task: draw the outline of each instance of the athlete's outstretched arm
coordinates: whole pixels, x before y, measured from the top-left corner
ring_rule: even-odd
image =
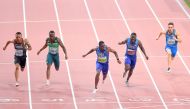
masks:
[[[24,40],[24,41],[27,46],[27,50],[32,50],[32,49],[31,45],[27,39]]]
[[[167,34],[164,32],[160,32],[159,36],[155,39],[158,40],[161,36]]]
[[[65,54],[65,59],[68,59],[67,52],[65,46],[64,46],[62,41],[58,38],[59,45],[61,46],[63,51]]]
[[[139,46],[141,50],[148,61],[149,58],[146,53],[144,48],[140,40],[139,41]]]
[[[37,55],[39,55],[41,51],[45,49],[47,46],[47,40],[44,45],[37,53]]]
[[[113,53],[114,54],[116,58],[118,63],[121,64],[121,60],[120,62],[117,52],[113,49],[109,47],[108,46],[108,51]]]
[[[14,40],[10,41],[7,41],[6,45],[3,47],[3,50],[6,50],[7,46],[11,43],[14,43]]]
[[[92,48],[89,52],[83,55],[82,56],[82,57],[86,57],[87,55],[92,53],[93,52],[97,50],[97,48]]]
[[[126,44],[126,40],[123,41],[118,43],[118,45],[121,45]]]

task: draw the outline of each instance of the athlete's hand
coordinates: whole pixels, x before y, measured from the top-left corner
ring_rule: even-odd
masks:
[[[40,51],[38,51],[37,54],[38,56],[40,53]]]
[[[68,58],[68,56],[66,54],[65,57],[66,61]]]
[[[3,50],[6,50],[6,47],[3,47]]]
[[[119,42],[118,45],[122,45],[122,42]]]
[[[146,57],[146,61],[147,60],[150,58],[148,56],[144,56]]]
[[[88,55],[82,55],[83,59],[84,58]]]
[[[116,61],[120,64],[123,63],[119,60]]]

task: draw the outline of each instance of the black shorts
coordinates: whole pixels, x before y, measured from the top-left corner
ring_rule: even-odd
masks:
[[[15,56],[14,59],[14,63],[16,64],[18,64],[22,67],[20,68],[25,68],[26,62],[26,56],[22,56],[22,57]]]

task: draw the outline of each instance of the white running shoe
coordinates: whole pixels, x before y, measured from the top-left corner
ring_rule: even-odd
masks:
[[[166,72],[169,73],[171,72],[171,68],[169,66]]]
[[[18,81],[17,83],[16,81],[15,86],[18,87],[19,85]]]
[[[48,80],[46,80],[46,85],[49,86],[50,85],[50,81]]]
[[[94,89],[92,93],[95,94],[98,90],[99,89]]]

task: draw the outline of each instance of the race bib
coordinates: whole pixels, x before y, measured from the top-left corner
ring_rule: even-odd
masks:
[[[23,56],[23,50],[16,50],[15,55],[18,56]]]
[[[130,55],[135,55],[136,53],[136,51],[131,49],[127,49],[127,53]]]
[[[168,44],[173,45],[171,44],[175,44],[176,41],[173,39],[169,39],[168,42]]]
[[[106,63],[107,61],[107,57],[98,57],[98,62],[102,63]]]
[[[56,54],[58,51],[58,49],[53,47],[51,47],[50,46],[49,51],[51,54]]]

